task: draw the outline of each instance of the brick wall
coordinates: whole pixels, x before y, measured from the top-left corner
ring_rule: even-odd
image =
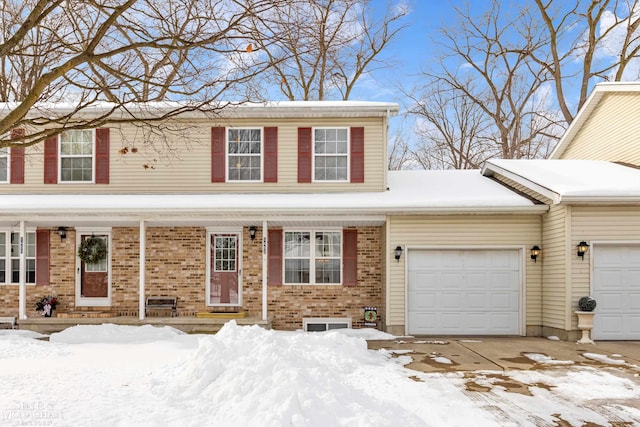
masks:
[[[351,318],[353,327],[363,327],[363,307],[368,306],[378,307],[378,315],[382,315],[381,307],[382,299],[382,266],[381,257],[382,228],[378,227],[358,228],[358,285],[348,287],[337,285],[292,285],[270,286],[268,290],[268,313],[273,322],[274,329],[294,330],[302,328],[302,317],[313,317]]]
[[[350,317],[355,328],[363,325],[363,306],[378,306],[379,317],[383,315],[382,306],[383,269],[381,258],[383,229],[379,227],[358,228],[358,286],[348,287],[338,285],[270,286],[268,290],[268,315],[276,329],[292,330],[302,328],[302,317]],[[191,316],[200,311],[230,310],[224,307],[207,307],[206,302],[206,229],[202,227],[147,227],[146,295],[178,296],[178,315]],[[139,264],[139,228],[113,227],[112,232],[112,303],[111,310],[134,316],[138,316]],[[58,312],[90,309],[75,306],[76,232],[72,229],[67,230],[67,238],[62,241],[52,228],[50,239],[50,286],[27,286],[27,315],[31,317],[40,316],[35,310],[35,304],[43,295],[57,295],[59,300]],[[243,229],[243,281],[242,307],[250,317],[260,317],[262,313],[262,229],[258,228],[255,241],[250,240],[248,226]],[[0,287],[0,315],[17,316],[19,287],[14,285]],[[100,306],[97,310],[108,309]]]

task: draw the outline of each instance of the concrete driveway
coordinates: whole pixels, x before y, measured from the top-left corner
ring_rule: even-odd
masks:
[[[571,426],[640,426],[640,402],[638,398],[640,387],[640,341],[599,342],[587,345],[573,342],[551,340],[544,338],[522,337],[504,338],[484,337],[456,338],[398,338],[391,340],[367,342],[370,349],[383,349],[391,353],[392,357],[411,357],[411,362],[403,366],[417,371],[411,380],[429,383],[429,374],[452,376],[462,382],[462,391],[466,397],[496,416],[502,426],[517,426],[526,425],[562,427]],[[625,383],[624,394],[606,385]],[[580,391],[573,398],[566,388],[585,391],[584,397]],[[595,377],[595,383],[589,382]]]
[[[594,366],[625,366],[633,369],[633,365],[640,368],[640,341],[610,341],[593,344],[578,344],[574,342],[551,340],[545,338],[527,337],[417,338],[410,337],[391,340],[379,340],[367,341],[370,349],[387,349],[395,355],[409,355],[414,360],[405,367],[422,372],[442,372],[488,370],[537,369],[563,365]]]

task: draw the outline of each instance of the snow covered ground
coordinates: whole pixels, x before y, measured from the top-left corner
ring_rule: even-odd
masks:
[[[599,369],[584,367],[555,365],[546,370],[433,374],[420,373],[403,367],[411,356],[380,350],[368,350],[365,339],[383,339],[392,337],[373,331],[338,331],[315,333],[271,331],[256,327],[241,327],[230,321],[217,335],[187,335],[169,327],[77,326],[50,336],[50,341],[37,340],[38,334],[21,331],[0,331],[0,425],[113,426],[370,426],[499,426],[582,425],[586,423],[609,425],[614,422],[640,424],[640,389],[636,371],[620,366]],[[522,392],[511,392],[515,383],[522,386]]]

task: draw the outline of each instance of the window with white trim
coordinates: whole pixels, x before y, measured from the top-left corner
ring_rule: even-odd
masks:
[[[229,128],[227,131],[227,181],[262,181],[262,168],[263,160],[262,156],[263,148],[263,133],[261,128]]]
[[[60,162],[60,182],[93,182],[94,158],[94,130],[69,130],[64,132],[60,136],[60,146],[59,150]]]
[[[0,183],[5,183],[9,182],[9,148],[0,148]]]
[[[340,284],[342,280],[342,231],[311,230],[309,231],[284,231],[284,249],[283,253],[284,263],[284,284]]]
[[[19,232],[0,231],[0,284],[12,283],[16,284],[20,282],[20,237]],[[25,251],[26,283],[34,284],[36,276],[36,232],[26,232]]]
[[[313,137],[314,181],[348,181],[349,148],[349,128],[314,128]]]

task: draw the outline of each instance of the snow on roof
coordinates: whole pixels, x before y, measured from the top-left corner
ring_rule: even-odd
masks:
[[[133,116],[139,119],[161,116],[174,111],[182,111],[179,116],[186,119],[220,117],[230,118],[301,117],[374,117],[395,116],[399,110],[399,104],[388,102],[360,101],[270,101],[262,103],[245,102],[241,103],[223,102],[216,102],[204,105],[197,102],[170,102],[127,103],[123,106],[108,102],[97,102],[84,106],[80,110],[78,103],[44,103],[36,104],[31,110],[28,116],[39,117],[74,113],[75,117],[84,118],[97,117],[109,113],[114,119]],[[0,116],[5,115],[20,104],[12,102],[10,103],[0,103]]]
[[[488,176],[498,173],[532,189],[550,197],[557,203],[561,201],[586,202],[595,201],[618,202],[635,202],[640,201],[640,170],[601,160],[515,160],[495,159],[486,162],[482,172]]]
[[[101,214],[124,215],[162,214],[183,215],[195,214],[218,215],[256,214],[267,215],[379,215],[409,213],[524,211],[540,211],[542,207],[519,195],[496,182],[483,176],[478,170],[458,171],[393,171],[389,173],[388,191],[379,192],[258,194],[112,194],[0,195],[0,215],[15,214]]]

